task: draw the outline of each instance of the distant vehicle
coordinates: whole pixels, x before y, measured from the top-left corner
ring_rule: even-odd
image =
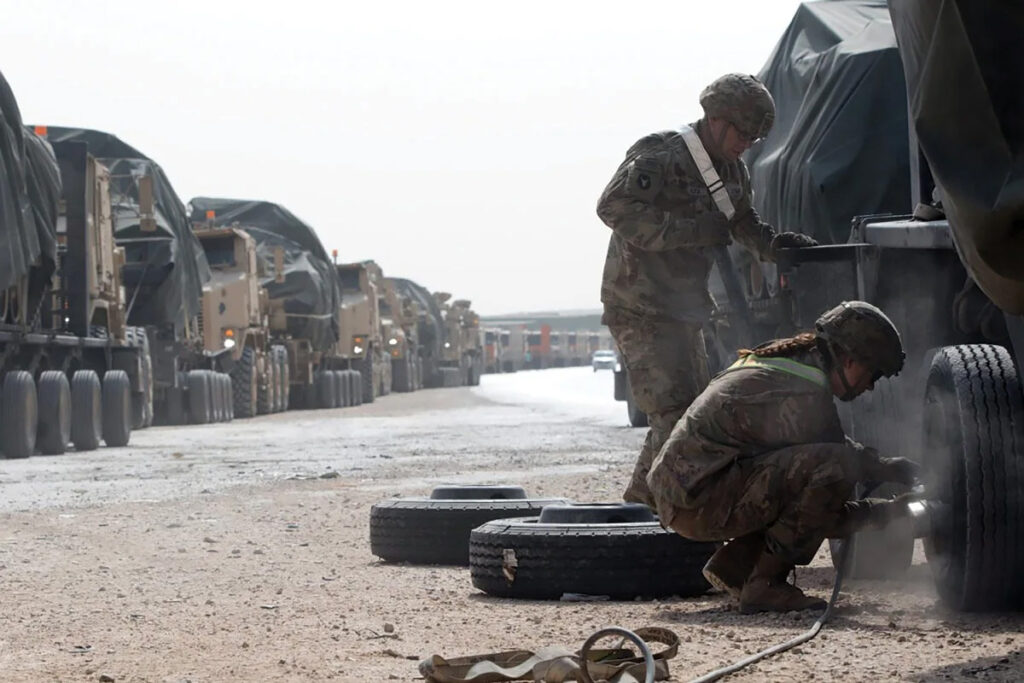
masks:
[[[592,355],[592,367],[594,372],[600,369],[609,369],[614,370],[616,365],[617,359],[615,350],[595,350]]]

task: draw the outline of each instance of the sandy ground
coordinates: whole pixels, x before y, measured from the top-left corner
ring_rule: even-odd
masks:
[[[625,428],[624,407],[611,401],[611,375],[582,368],[484,377],[482,387],[393,395],[361,408],[286,414],[220,425],[152,429],[134,434],[129,448],[0,462],[0,579],[5,590],[0,632],[0,681],[366,681],[417,680],[417,660],[434,653],[450,656],[559,644],[576,649],[591,632],[610,624],[634,628],[653,624],[673,629],[684,643],[671,665],[672,680],[681,682],[798,633],[813,624],[813,613],[745,617],[720,593],[686,600],[587,603],[515,601],[490,598],[471,587],[468,568],[383,565],[369,551],[368,521],[371,504],[390,497],[425,495],[439,482],[522,484],[534,496],[565,496],[581,501],[613,501],[627,477],[644,431]],[[967,615],[950,612],[938,603],[921,553],[903,581],[848,583],[833,621],[816,640],[727,680],[1024,680],[1022,619],[1016,615]],[[798,584],[826,597],[834,576],[825,550],[810,568],[798,572]]]

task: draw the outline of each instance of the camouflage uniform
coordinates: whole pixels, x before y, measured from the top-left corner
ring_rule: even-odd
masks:
[[[662,522],[684,536],[696,540],[721,541],[763,532],[767,550],[792,564],[809,563],[824,538],[847,535],[857,523],[858,505],[849,503],[855,482],[867,479],[883,466],[876,452],[848,439],[843,433],[822,358],[817,350],[808,350],[789,358],[751,358],[716,377],[685,413],[654,462],[648,480]]]
[[[714,306],[707,285],[713,259],[710,247],[728,244],[733,238],[765,260],[772,260],[773,227],[763,223],[751,205],[750,177],[743,161],[712,160],[737,210],[731,222],[718,210],[679,132],[670,131],[649,135],[634,144],[599,200],[597,214],[612,230],[604,269],[601,297],[605,310],[602,322],[608,325],[622,354],[637,407],[649,416],[650,428],[624,499],[652,504],[644,481],[651,462],[676,422],[708,381],[707,359],[701,328]],[[706,122],[702,120],[693,126],[704,137]]]

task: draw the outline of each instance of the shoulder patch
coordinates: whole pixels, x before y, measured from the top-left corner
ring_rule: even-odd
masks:
[[[652,200],[662,188],[664,181],[664,171],[660,158],[649,156],[639,156],[629,164],[627,173],[626,186],[629,194],[643,200]]]

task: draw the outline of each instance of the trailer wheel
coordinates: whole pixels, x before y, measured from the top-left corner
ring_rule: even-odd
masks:
[[[130,381],[126,372],[122,370],[108,370],[104,375],[102,383],[102,434],[105,444],[109,447],[122,447],[127,445],[130,439],[132,419],[131,408],[131,390]]]
[[[141,429],[152,425],[154,416],[153,407],[153,385],[152,362],[148,337],[145,327],[126,327],[126,340],[129,345],[140,349],[141,363],[141,391],[132,393],[133,429]]]
[[[271,356],[276,360],[277,380],[278,394],[277,411],[282,412],[288,409],[289,404],[290,384],[290,377],[289,362],[287,348],[283,346],[278,345],[271,348]]]
[[[350,395],[352,398],[352,405],[357,406],[362,405],[363,401],[362,390],[362,376],[360,372],[351,369],[343,371],[346,375],[350,388]]]
[[[470,534],[470,571],[473,585],[489,594],[512,598],[557,599],[566,593],[605,595],[613,599],[656,598],[672,596],[688,597],[703,594],[710,587],[702,575],[702,568],[715,550],[714,544],[691,541],[661,527],[651,511],[643,505],[622,505],[578,506],[562,505],[546,508],[539,517],[494,520],[477,527]]]
[[[392,361],[392,389],[396,392],[400,393],[410,391],[409,384],[410,379],[409,360],[406,356],[396,363]]]
[[[336,397],[336,407],[347,407],[351,405],[350,387],[350,383],[348,378],[344,371],[333,370],[328,372],[335,386],[334,389]]]
[[[276,370],[272,354],[268,352],[264,356],[264,363],[265,373],[259,380],[257,392],[257,412],[261,415],[273,413],[274,385],[276,378]]]
[[[226,399],[228,408],[229,420],[233,421],[235,418],[233,395],[233,390],[230,375],[224,373],[224,379]]]
[[[234,414],[242,418],[254,417],[257,399],[257,377],[254,348],[246,346],[243,350],[230,375],[232,388]]]
[[[374,374],[374,364],[373,364],[372,356],[355,362],[355,368],[361,376],[361,391],[362,403],[373,403],[376,397],[376,386]],[[372,348],[368,353],[372,354]]]
[[[220,410],[220,422],[226,422],[230,420],[230,406],[231,400],[229,388],[224,373],[215,372],[211,374],[216,388],[217,400]]]
[[[1024,605],[1024,587],[1019,578],[1024,569],[1024,468],[1018,461],[1024,454],[1024,405],[1019,378],[1010,354],[1003,347],[983,344],[943,347],[935,354],[927,378],[924,412],[923,468],[929,499],[946,503],[947,510],[938,528],[924,540],[929,563],[940,597],[952,608],[968,611],[1014,609]]]
[[[321,371],[316,374],[315,383],[315,387],[317,399],[317,407],[321,409],[330,409],[335,407],[336,397],[336,387],[328,371]]]
[[[65,452],[71,437],[71,392],[70,385],[65,374],[58,371],[46,371],[41,374],[37,385],[39,414],[37,444],[40,452],[46,455],[59,455]]]
[[[209,379],[204,370],[192,370],[187,373],[186,383],[187,387],[187,398],[189,419],[192,424],[208,424],[213,418],[213,412],[211,404],[211,394],[209,388]]]
[[[92,370],[78,370],[73,375],[71,385],[71,404],[72,408],[71,439],[76,451],[90,451],[98,448],[102,434],[102,385],[96,372]]]
[[[475,498],[464,497],[447,499],[436,496],[437,488],[430,498],[421,497],[383,501],[371,507],[370,524],[371,552],[385,561],[430,564],[466,565],[469,560],[469,544],[470,532],[479,525],[492,520],[523,515],[538,514],[545,505],[567,502],[559,499],[527,499],[524,492],[521,498],[492,497],[488,490],[493,487],[475,487],[480,491]]]
[[[2,445],[5,457],[11,459],[29,457],[35,451],[38,428],[38,408],[36,386],[31,374],[25,371],[20,370],[8,372],[5,376],[2,389],[2,407],[0,411],[2,418]]]

